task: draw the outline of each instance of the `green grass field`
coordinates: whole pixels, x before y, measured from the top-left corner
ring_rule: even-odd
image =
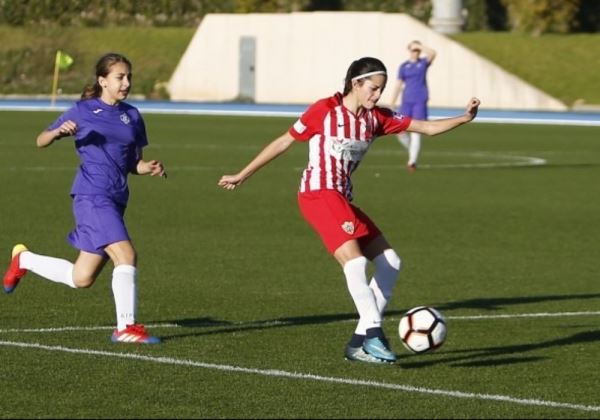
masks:
[[[139,253],[139,319],[165,342],[149,347],[114,345],[109,340],[114,318],[109,266],[91,289],[73,290],[29,274],[13,294],[0,296],[1,418],[597,418],[600,414],[598,361],[600,356],[600,290],[598,286],[600,221],[598,128],[474,123],[424,141],[420,169],[410,176],[404,168],[406,153],[393,137],[379,138],[355,175],[355,202],[374,219],[403,258],[404,266],[384,327],[400,359],[396,365],[376,366],[350,363],[343,359],[343,347],[354,329],[356,314],[339,267],[298,212],[295,195],[308,150],[298,144],[235,191],[220,190],[216,184],[222,174],[236,172],[268,142],[288,128],[294,119],[272,118],[145,115],[151,143],[144,156],[163,159],[170,178],[132,177],[128,225]],[[76,254],[63,239],[73,225],[68,193],[78,159],[68,138],[43,151],[35,149],[34,138],[56,117],[56,113],[1,112],[0,173],[2,178],[0,216],[0,266],[8,265],[12,245],[22,241],[35,252],[72,259]],[[448,318],[449,336],[443,347],[432,354],[412,355],[402,347],[396,331],[400,316],[411,307],[431,304]]]
[[[499,65],[509,72],[557,98],[569,106],[581,101],[588,104],[600,104],[600,79],[595,76],[600,64],[600,36],[596,34],[572,34],[566,35],[548,34],[541,36],[504,32],[466,32],[452,36],[453,39]],[[573,66],[573,63],[586,63],[579,66]]]

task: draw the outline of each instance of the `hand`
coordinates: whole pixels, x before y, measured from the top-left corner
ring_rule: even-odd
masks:
[[[167,178],[167,174],[165,170],[164,166],[161,161],[155,160],[151,160],[149,161],[140,161],[138,164],[138,173],[142,175],[149,174],[152,176],[158,175],[164,178]]]
[[[238,174],[236,175],[223,175],[219,181],[218,182],[218,186],[228,190],[232,190],[243,183],[243,181],[242,177]]]
[[[70,136],[75,134],[77,130],[77,124],[70,120],[68,120],[64,122],[56,129],[57,131],[56,138],[59,139],[63,137]]]
[[[476,117],[480,103],[480,101],[478,98],[472,97],[467,105],[467,106],[465,114],[469,117],[469,121],[471,121]]]

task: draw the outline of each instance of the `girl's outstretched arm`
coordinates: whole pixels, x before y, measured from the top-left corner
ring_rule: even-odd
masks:
[[[287,151],[294,142],[295,140],[288,131],[266,146],[247,166],[238,173],[234,175],[223,175],[217,184],[225,189],[231,190],[240,185],[255,172],[280,155]]]
[[[480,103],[480,100],[476,98],[472,98],[467,105],[465,113],[460,116],[429,121],[421,120],[412,120],[406,131],[412,132],[416,132],[432,136],[438,134],[446,132],[455,128],[460,125],[467,123],[473,120],[477,114]]]

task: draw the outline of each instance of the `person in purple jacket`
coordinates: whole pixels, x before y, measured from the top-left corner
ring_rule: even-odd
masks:
[[[414,119],[423,120],[428,120],[428,110],[427,106],[429,95],[426,77],[428,70],[436,55],[436,51],[424,45],[419,41],[415,40],[408,44],[409,58],[401,64],[398,71],[397,80],[392,96],[392,104],[395,108],[400,92],[402,92],[402,97],[401,104],[397,111],[402,115],[408,116]],[[407,148],[409,157],[407,164],[408,171],[412,173],[417,169],[417,161],[421,146],[421,134],[415,132],[411,133],[403,132],[398,135],[399,142]]]
[[[87,288],[91,286],[109,259],[113,262],[112,284],[117,316],[117,327],[110,338],[114,342],[154,344],[160,342],[159,338],[148,334],[143,325],[136,322],[136,253],[124,222],[124,215],[129,197],[128,174],[146,175],[166,177],[165,168],[159,160],[143,160],[142,149],[148,144],[144,121],[136,108],[124,102],[131,90],[132,65],[125,56],[110,52],[100,58],[96,66],[96,79],[94,85],[84,88],[81,100],[77,102],[37,137],[37,147],[44,148],[65,137],[73,136],[80,163],[71,191],[75,227],[66,240],[80,252],[75,262],[34,253],[21,244],[13,246],[11,263],[3,279],[3,285],[5,293],[11,293],[29,270],[52,282],[62,283],[73,288]]]

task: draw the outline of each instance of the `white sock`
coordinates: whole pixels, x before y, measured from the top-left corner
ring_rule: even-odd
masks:
[[[370,283],[370,288],[372,289],[376,299],[378,309],[381,316],[383,318],[384,311],[391,297],[393,289],[396,283],[401,266],[401,260],[400,258],[393,249],[386,249],[383,253],[377,256],[373,261],[376,267],[375,272]]]
[[[408,132],[403,132],[399,134],[398,133],[397,137],[401,145],[402,144],[408,151],[410,148],[410,146],[411,138]]]
[[[409,164],[416,164],[419,156],[421,144],[421,134],[419,133],[411,132],[410,135],[409,159]]]
[[[58,283],[64,284],[72,288],[76,288],[76,287],[73,281],[73,271],[74,265],[70,262],[66,260],[53,257],[45,256],[36,254],[29,251],[24,251],[19,256],[20,267],[28,270],[48,280]]]
[[[381,318],[373,291],[368,287],[367,280],[366,269],[368,261],[366,257],[362,256],[346,262],[343,269],[346,278],[349,291],[359,314],[360,318],[355,334],[366,335],[366,329],[381,327]]]
[[[125,329],[127,325],[135,323],[136,302],[136,267],[129,265],[119,265],[114,268],[112,278],[112,287],[115,303],[117,319],[117,328],[119,331]]]

